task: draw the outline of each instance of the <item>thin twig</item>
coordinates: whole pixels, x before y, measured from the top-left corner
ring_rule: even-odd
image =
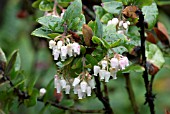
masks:
[[[100,83],[99,78],[100,77],[96,76],[95,77],[96,86],[95,93],[98,98],[103,104],[105,108],[104,111],[105,109],[105,114],[114,114],[114,113],[111,107],[107,97],[106,98],[104,97],[103,96],[101,89],[100,85],[101,87]]]
[[[130,78],[129,73],[125,73],[124,75],[126,82],[126,87],[129,97],[130,102],[131,100],[132,109],[133,107],[134,114],[140,114],[139,111],[135,98],[134,92],[132,86]]]
[[[43,102],[45,103],[43,104],[49,104],[55,107],[59,108],[63,110],[68,110],[84,113],[102,113],[105,111],[101,110],[84,110],[76,108],[72,108],[60,105],[61,104],[58,104],[55,102],[49,100],[45,102],[43,100],[44,99],[38,99],[40,98],[36,99],[41,102]],[[5,76],[2,74],[3,75],[2,80],[3,78],[4,82],[9,81],[10,86],[14,88],[14,91],[17,95],[19,99],[19,101],[23,101],[24,99],[28,99],[32,96],[29,95],[25,92],[15,87],[13,86],[15,86],[10,79],[6,76]]]
[[[63,106],[55,102],[49,101],[44,102],[43,99],[37,99],[38,101],[43,102],[46,104],[49,104],[55,107],[59,108],[63,110],[67,110],[79,112],[84,113],[102,113],[105,111],[101,110],[84,110],[76,108],[74,108]]]
[[[142,58],[142,64],[141,62],[142,66],[146,69],[145,70],[143,73],[143,77],[145,85],[146,90],[145,99],[146,99],[145,104],[148,103],[150,109],[150,113],[153,114],[155,114],[154,107],[154,98],[151,93],[153,92],[149,91],[153,89],[149,89],[149,82],[150,84],[148,77],[148,72],[146,62],[145,46],[145,41],[146,39],[144,35],[144,31],[145,27],[144,24],[145,26],[144,21],[144,16],[141,10],[139,13],[138,11],[139,15],[139,21],[137,25],[140,29],[139,33],[140,33],[141,40],[141,44]]]

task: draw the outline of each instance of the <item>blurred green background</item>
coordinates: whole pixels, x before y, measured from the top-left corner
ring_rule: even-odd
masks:
[[[48,83],[52,80],[55,73],[56,72],[55,67],[55,63],[53,63],[51,53],[49,49],[48,50],[48,45],[45,39],[39,39],[34,37],[30,35],[33,30],[38,26],[35,19],[43,15],[43,12],[41,12],[36,9],[32,9],[33,13],[27,11],[23,13],[25,7],[30,8],[28,3],[28,6],[24,6],[24,0],[5,0],[5,2],[2,0],[0,4],[0,9],[2,9],[0,15],[0,46],[5,53],[8,58],[14,50],[18,49],[21,57],[22,68],[24,71],[24,75],[27,85],[31,81],[36,81],[35,87],[39,88],[46,87]],[[156,95],[155,104],[156,114],[163,114],[167,108],[170,110],[170,65],[170,55],[166,53],[165,58],[166,61],[163,67],[156,76],[154,83],[153,91]],[[133,110],[131,106],[125,86],[125,81],[124,77],[120,75],[117,80],[112,80],[108,83],[109,89],[109,94],[110,102],[115,114],[132,114]],[[23,105],[18,105],[17,98],[13,103],[12,107],[10,109],[10,114],[55,114],[59,114],[68,113],[68,112],[56,108],[52,106],[46,106],[45,109],[43,103],[39,102],[34,106],[29,108]],[[145,100],[144,98],[145,90],[143,81],[142,74],[133,72],[130,75],[137,102],[140,110],[141,114],[149,114],[149,108],[145,105],[143,105]],[[102,103],[97,99],[94,94],[92,96],[82,100],[75,100],[75,107],[82,109],[102,109],[103,107]],[[159,14],[158,21],[162,22],[165,26],[170,34],[170,18],[169,9],[170,5],[166,3],[162,2],[158,2]],[[49,93],[51,99],[54,99],[53,92],[54,90],[52,85],[51,87],[50,95]],[[63,101],[67,101],[69,96],[64,95]],[[0,109],[4,111],[8,109],[1,109],[1,103],[0,105]],[[71,112],[74,114],[76,112]]]

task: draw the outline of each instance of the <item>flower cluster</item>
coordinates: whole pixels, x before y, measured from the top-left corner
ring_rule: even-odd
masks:
[[[100,80],[105,80],[105,82],[109,82],[110,76],[114,77],[113,78],[113,79],[117,79],[116,74],[118,70],[124,70],[126,66],[129,66],[129,62],[127,57],[121,55],[117,55],[117,56],[113,58],[110,60],[106,60],[106,59],[101,61],[99,64],[101,65],[99,66],[94,66],[93,70],[94,72],[94,76],[98,76],[99,74]]]
[[[60,55],[61,61],[65,61],[67,59],[67,55],[69,57],[80,55],[80,46],[79,44],[75,42],[73,43],[69,43],[65,45],[64,46],[64,42],[60,40],[56,42],[55,40],[50,40],[49,43],[49,48],[52,49],[52,53],[54,57],[54,60],[58,60]]]
[[[63,90],[65,90],[65,94],[70,94],[71,87],[73,87],[74,94],[77,94],[78,95],[78,99],[81,99],[86,97],[86,95],[89,96],[91,96],[92,89],[96,88],[95,87],[95,83],[94,78],[91,77],[91,75],[86,76],[89,78],[87,80],[79,78],[81,77],[79,76],[73,80],[66,81],[63,77],[58,77],[60,76],[56,75],[54,77],[54,84],[57,91],[57,93],[59,93]]]
[[[124,21],[120,20],[119,22],[118,18],[113,18],[113,19],[108,21],[107,26],[111,25],[112,24],[116,26],[118,26],[118,31],[116,31],[120,34],[124,34],[125,33],[123,32],[128,30],[128,25],[129,27],[130,23],[129,21]]]

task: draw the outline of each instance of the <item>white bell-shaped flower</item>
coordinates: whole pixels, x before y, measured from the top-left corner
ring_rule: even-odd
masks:
[[[105,77],[103,78],[105,78],[105,82],[109,82],[110,76],[110,72],[106,71],[105,73]]]
[[[58,46],[54,46],[53,49],[52,53],[54,56],[54,60],[58,60],[60,54],[60,50],[56,47]]]
[[[110,64],[112,68],[117,68],[119,64],[119,62],[117,58],[113,58],[110,60]]]
[[[114,78],[112,79],[117,79],[117,70],[113,68],[110,69],[110,75]]]
[[[80,45],[79,44],[74,42],[72,45],[72,48],[74,52],[74,56],[79,55],[80,55]]]
[[[130,22],[128,21],[125,22],[129,25],[130,25]]]
[[[88,83],[91,87],[93,90],[95,87],[95,81],[93,77],[92,79],[88,80]]]
[[[61,53],[60,58],[61,56],[61,61],[65,61],[65,60],[67,57],[67,46],[62,46],[61,49]]]
[[[81,89],[76,90],[78,91],[78,99],[82,99],[83,97],[83,93]]]
[[[46,89],[45,88],[41,88],[39,94],[40,92],[40,97],[44,96],[45,92],[46,94]]]
[[[56,83],[56,87],[57,93],[61,93],[61,87],[60,83]]]
[[[73,56],[73,51],[72,44],[68,44],[67,47],[68,52],[67,52],[70,58],[71,57]]]
[[[50,40],[49,43],[49,48],[52,49],[56,44],[57,43],[53,40]]]
[[[100,80],[103,80],[105,76],[106,70],[100,70],[99,72]]]
[[[86,92],[87,84],[87,82],[86,81],[82,81],[80,84],[80,89],[81,87],[82,92]]]
[[[126,30],[128,28],[128,24],[125,22],[124,24],[123,22],[123,26]]]
[[[66,85],[65,92],[65,94],[70,94],[70,87],[71,89],[70,85]]]
[[[124,22],[123,21],[119,21],[119,27],[121,27],[122,26]]]
[[[61,82],[60,81],[59,77],[57,76],[59,75],[55,75],[54,78],[54,88],[57,88],[57,83]]]
[[[94,76],[97,76],[99,72],[100,68],[100,67],[95,65],[93,68],[94,72]]]
[[[92,93],[91,89],[90,85],[89,87],[88,85],[86,89],[87,93],[87,96],[91,96],[91,91]]]
[[[106,68],[108,64],[109,63],[105,60],[103,60],[101,61],[102,67],[102,69],[106,69]]]
[[[117,33],[120,34],[124,34],[124,31],[122,30],[118,30]]]
[[[63,79],[61,79],[60,82],[62,89],[65,88],[66,88],[66,81]]]
[[[72,84],[73,87],[74,85],[74,87],[78,85],[80,82],[80,78],[78,77],[76,78],[75,78]]]
[[[121,68],[121,69],[125,69],[126,66],[129,66],[129,62],[127,57],[124,57],[119,60],[119,64]]]
[[[116,25],[120,22],[119,21],[118,18],[113,18],[112,21],[113,24]]]
[[[112,24],[113,24],[112,21],[113,20],[109,20],[107,24],[107,26],[108,26]]]
[[[76,87],[75,85],[73,89],[74,93],[74,94],[78,94],[78,89],[80,88],[78,84]]]
[[[61,49],[61,48],[63,44],[63,42],[62,41],[58,41],[57,44],[57,48],[60,49]]]

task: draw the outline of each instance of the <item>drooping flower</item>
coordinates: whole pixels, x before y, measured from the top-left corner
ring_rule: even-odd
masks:
[[[123,21],[119,21],[119,27],[123,25]]]
[[[117,75],[117,69],[113,68],[110,68],[110,75],[114,78],[112,79],[117,79],[116,73]]]
[[[94,75],[97,76],[99,72],[100,68],[100,67],[95,65],[93,68],[94,72]]]
[[[125,22],[124,24],[123,22],[123,26],[126,30],[128,28],[128,24]]]
[[[78,94],[78,89],[80,88],[78,84],[77,86],[74,86],[74,90],[73,88],[74,94]]]
[[[108,21],[107,26],[112,25],[110,24],[117,25],[119,21],[118,18],[113,18],[113,19]]]
[[[53,52],[54,58],[54,60],[58,60],[60,54],[60,50],[56,47],[58,46],[54,46],[53,49],[52,54]]]
[[[40,97],[44,96],[45,92],[46,94],[46,89],[45,88],[41,88],[40,91]]]
[[[52,49],[56,44],[57,43],[53,40],[50,40],[49,43],[49,48]]]
[[[65,94],[70,94],[70,87],[71,89],[70,85],[66,85],[65,92]]]
[[[73,55],[73,51],[72,44],[68,44],[67,46],[69,58],[70,57],[74,56]]]
[[[95,87],[95,82],[93,77],[92,79],[88,80],[88,83],[93,90]]]
[[[74,56],[79,55],[80,55],[80,45],[78,43],[74,42],[72,45],[73,53],[74,51]]]
[[[100,70],[99,72],[100,80],[103,80],[105,76],[106,70]]]
[[[83,97],[83,93],[81,89],[76,90],[78,91],[78,99],[82,99]]]
[[[60,58],[61,56],[61,61],[64,61],[67,57],[67,46],[62,46],[61,49],[61,53]]]
[[[129,66],[129,62],[127,57],[122,57],[121,59],[120,57],[119,64],[121,69],[125,69],[126,66]]]
[[[80,81],[80,79],[79,78],[75,78],[72,84],[73,87],[74,85],[74,87],[78,85]]]
[[[109,63],[105,60],[103,60],[101,61],[102,67],[102,69],[106,69],[106,68],[108,64]]]
[[[81,87],[82,92],[86,92],[87,84],[87,82],[83,80],[80,84],[80,89]]]
[[[56,83],[56,89],[57,93],[60,93],[61,91],[61,87],[60,83]]]
[[[89,86],[88,85],[86,89],[87,93],[87,96],[91,96],[91,87]]]
[[[57,48],[60,49],[61,49],[61,48],[63,44],[63,42],[62,41],[58,41],[57,44]]]
[[[109,82],[110,76],[110,72],[106,71],[104,76],[105,80],[105,82]]]
[[[118,68],[119,62],[117,58],[113,58],[110,60],[110,64],[112,68]]]
[[[61,79],[60,82],[62,89],[65,88],[66,88],[66,81],[63,79]]]

